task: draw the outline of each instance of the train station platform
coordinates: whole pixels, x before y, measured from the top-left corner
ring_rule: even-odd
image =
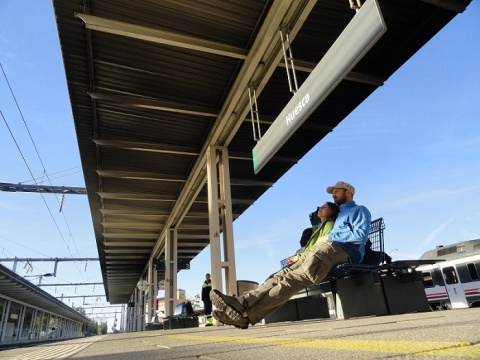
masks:
[[[256,325],[246,330],[240,330],[230,326],[221,326],[111,334],[15,349],[0,351],[0,360],[27,359],[57,359],[61,358],[78,359],[126,360],[137,359],[219,359],[231,360],[266,359],[401,359],[480,359],[480,308],[464,309],[356,318],[346,320],[328,319],[309,320],[261,325]]]

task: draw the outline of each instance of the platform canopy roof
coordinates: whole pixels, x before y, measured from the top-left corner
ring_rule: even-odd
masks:
[[[65,318],[85,324],[91,322],[91,320],[68,305],[53,296],[39,287],[33,284],[26,278],[19,275],[0,264],[0,294],[13,301],[17,301],[24,304],[33,304],[40,309]]]
[[[299,87],[356,14],[347,0],[53,0],[66,77],[107,299],[112,304],[128,302],[137,282],[145,272],[149,258],[163,258],[165,231],[178,228],[178,255],[186,264],[209,244],[208,213],[206,182],[206,151],[211,145],[228,147],[234,221],[278,180],[424,45],[469,4],[470,0],[378,0],[388,29],[386,33],[284,145],[257,175],[253,171],[252,150],[256,146],[251,119],[249,89],[256,92],[261,133],[266,131],[291,98],[287,77],[280,33],[288,33]]]

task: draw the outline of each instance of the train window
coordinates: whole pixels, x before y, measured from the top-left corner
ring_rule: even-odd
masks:
[[[476,267],[474,263],[467,263],[467,267],[471,278],[473,280],[479,280],[480,278]]]
[[[433,287],[434,285],[432,275],[429,271],[425,271],[427,272],[422,272],[423,277],[423,281],[424,287]]]
[[[449,266],[451,267],[446,267],[442,270],[446,284],[454,284],[458,283],[458,280],[456,272],[453,266]]]

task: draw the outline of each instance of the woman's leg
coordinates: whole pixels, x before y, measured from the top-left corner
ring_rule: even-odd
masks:
[[[318,283],[326,277],[333,266],[350,261],[348,255],[339,247],[331,243],[319,243],[299,260],[298,265],[295,266],[276,273],[274,277],[268,280],[256,289],[244,295],[244,303],[247,315],[251,323],[254,324],[260,321],[288,301],[293,294],[303,289]]]

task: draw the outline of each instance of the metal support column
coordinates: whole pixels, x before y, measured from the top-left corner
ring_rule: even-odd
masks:
[[[130,303],[131,297],[129,301],[127,304],[125,311],[125,317],[124,322],[125,320],[124,332],[130,332],[131,330],[131,312]]]
[[[141,313],[142,315],[140,325],[140,331],[145,331],[146,327],[146,323],[147,321],[146,317],[147,315],[146,311],[147,297],[147,291],[140,291],[141,305],[142,306]]]
[[[156,281],[156,269],[153,265],[153,259],[150,259],[148,266],[148,272],[147,276],[148,286],[149,284],[146,298],[147,302],[147,317],[146,321],[147,323],[151,322],[156,313],[156,309],[155,307],[158,290],[158,284]]]
[[[0,322],[0,342],[3,343],[4,343],[6,335],[6,328],[8,323],[7,318],[7,317],[10,312],[11,301],[9,300],[6,301],[6,306],[5,306],[3,315],[4,317],[3,322]]]
[[[170,229],[167,233],[165,244],[165,316],[169,316],[174,314],[174,309],[176,305],[177,283],[177,233],[176,229]]]
[[[133,325],[135,322],[135,308],[132,306],[130,304],[134,303],[133,299],[134,299],[133,295],[130,297],[129,305],[127,307],[127,332],[130,332],[134,331],[134,327]]]
[[[153,295],[152,300],[152,305],[153,315],[154,317],[157,313],[157,299],[159,288],[159,284],[158,275],[156,267],[153,267],[152,278],[153,285],[152,286]]]
[[[135,331],[141,331],[142,329],[142,325],[144,317],[144,310],[143,306],[144,300],[143,302],[144,295],[143,297],[142,291],[136,288],[135,291],[135,314],[136,318],[135,325]]]
[[[123,333],[124,332],[129,330],[126,330],[125,322],[128,317],[128,307],[127,305],[127,310],[125,310],[125,304],[122,304],[122,308],[120,316],[120,327],[119,331]]]
[[[236,294],[237,290],[236,281],[236,273],[233,236],[232,204],[231,200],[229,167],[228,156],[228,151],[226,147],[210,146],[207,152],[207,176],[209,219],[210,246],[211,262],[212,288],[223,291],[223,274],[225,277],[225,292],[228,294]],[[223,243],[220,240],[220,234],[222,231]],[[225,271],[222,275],[222,269]]]
[[[133,298],[133,306],[131,309],[133,316],[132,315],[132,320],[131,331],[137,331],[137,326],[136,328],[138,312],[137,311],[137,307],[138,289],[136,288],[134,289]]]

